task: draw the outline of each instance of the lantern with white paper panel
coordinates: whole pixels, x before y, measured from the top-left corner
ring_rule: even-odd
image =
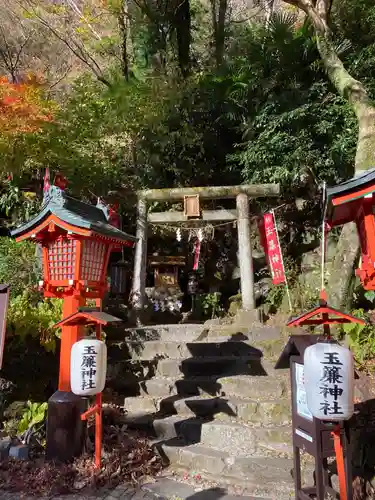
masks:
[[[312,415],[318,419],[330,421],[340,421],[350,419],[354,411],[354,369],[353,356],[349,349],[334,343],[328,343],[321,342],[306,348],[304,355],[304,374],[307,405]]]
[[[97,394],[103,391],[105,386],[107,365],[107,348],[103,341],[92,338],[86,338],[77,342],[72,346],[71,355],[71,390],[74,394],[82,396],[89,396]]]

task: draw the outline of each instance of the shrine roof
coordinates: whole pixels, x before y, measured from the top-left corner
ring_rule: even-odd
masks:
[[[365,321],[327,305],[326,301],[321,300],[319,305],[312,309],[304,313],[299,316],[290,318],[287,324],[288,327],[301,326],[317,326],[327,324],[331,324],[356,323],[364,325]]]
[[[66,317],[55,324],[54,327],[68,326],[87,325],[106,325],[110,323],[122,322],[122,319],[113,316],[100,310],[94,309],[83,309]]]
[[[375,168],[374,168],[335,186],[327,189],[326,194],[325,220],[332,226],[341,225],[354,220],[360,207],[360,200],[366,196],[375,192]]]
[[[135,241],[136,238],[120,230],[108,223],[106,216],[103,210],[100,208],[78,200],[67,195],[60,189],[55,186],[51,186],[47,203],[43,206],[41,211],[32,219],[11,231],[11,236],[15,237],[19,237],[37,227],[51,215],[53,215],[67,224],[121,241]]]

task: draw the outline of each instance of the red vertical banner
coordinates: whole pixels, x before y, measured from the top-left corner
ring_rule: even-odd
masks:
[[[279,243],[274,216],[275,215],[271,212],[264,214],[263,225],[263,231],[265,242],[265,250],[272,277],[272,281],[275,285],[283,283],[286,283],[286,279],[281,250]]]
[[[45,171],[43,186],[43,197],[45,200],[48,196],[51,185],[50,182],[50,172],[48,166]]]
[[[195,244],[194,257],[193,271],[197,271],[199,266],[199,262],[201,247],[201,241],[198,237]]]

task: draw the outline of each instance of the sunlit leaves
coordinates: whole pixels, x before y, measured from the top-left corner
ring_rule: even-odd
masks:
[[[44,99],[43,94],[42,87],[35,75],[28,75],[24,82],[20,83],[10,83],[7,77],[0,77],[0,135],[5,134],[27,133],[36,131],[41,127],[43,123],[51,121],[55,105],[51,102]]]

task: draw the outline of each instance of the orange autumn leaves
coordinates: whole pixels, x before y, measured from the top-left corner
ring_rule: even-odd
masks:
[[[29,75],[20,83],[10,83],[7,77],[0,77],[0,135],[5,134],[29,133],[37,131],[44,123],[52,120],[52,113],[54,109],[54,102],[44,99],[43,92],[43,88],[40,80],[34,75]]]

